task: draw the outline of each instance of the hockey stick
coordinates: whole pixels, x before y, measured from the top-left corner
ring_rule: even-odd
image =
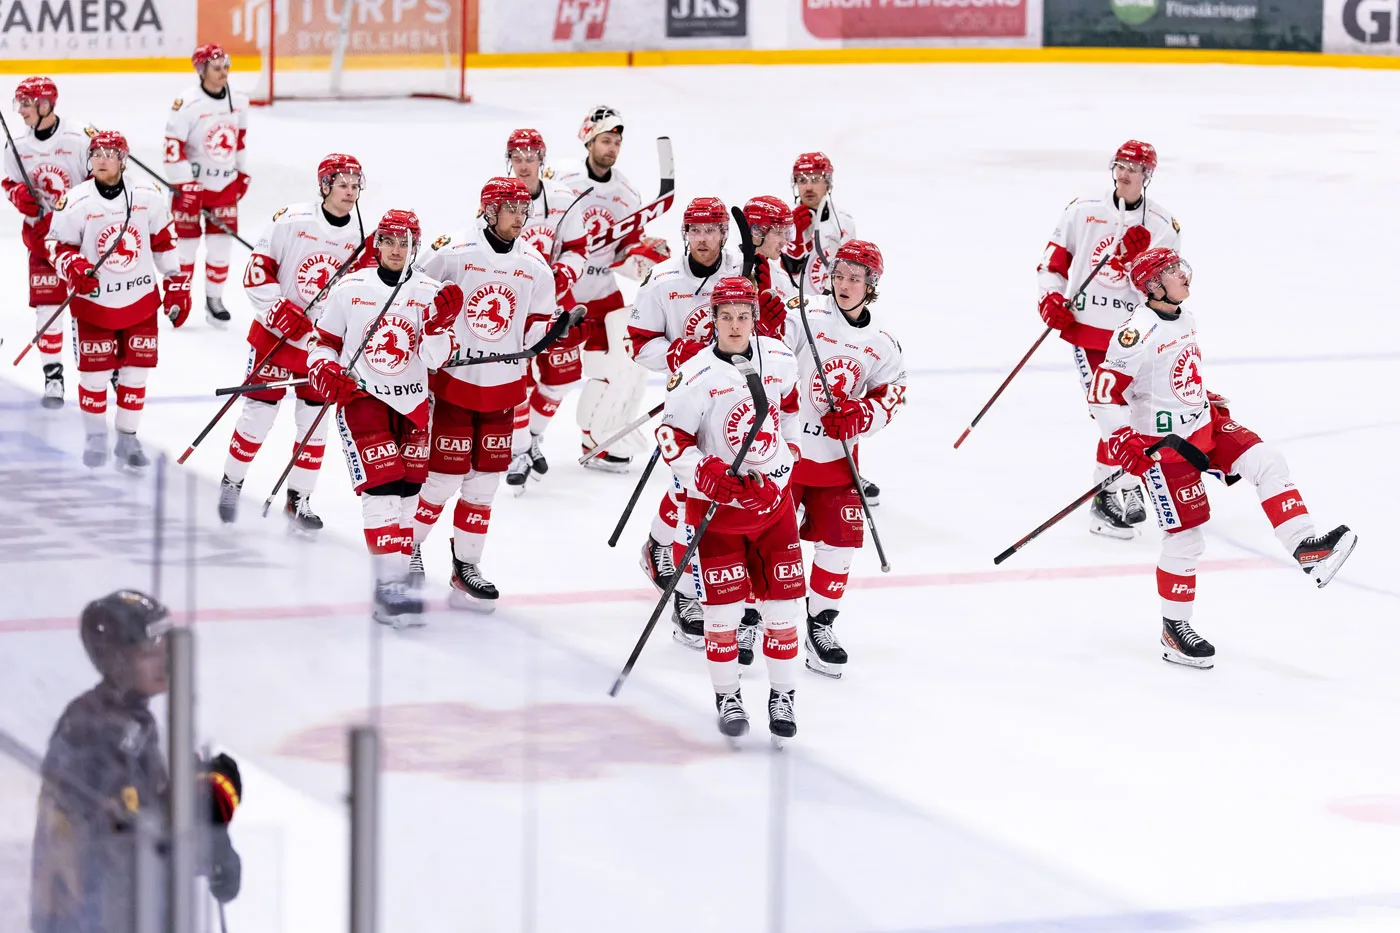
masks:
[[[38,205],[39,219],[43,216],[46,206],[40,193],[30,179],[24,166],[13,137],[4,118],[0,114],[0,126],[3,126],[5,136],[10,150],[14,152],[16,162],[24,185]]]
[[[688,567],[705,532],[721,504],[712,500],[703,518],[696,528],[694,535],[680,561],[676,563],[677,571],[667,584],[642,633],[630,655],[609,691],[609,696],[616,697],[636,663],[651,633],[684,574],[680,568]],[[732,364],[743,374],[754,405],[754,422],[742,441],[730,468],[730,473],[738,477],[746,456],[757,434],[766,420],[769,409],[769,402],[759,374],[749,360],[735,356]]]
[[[1120,468],[1102,481],[1098,483],[1017,542],[995,557],[994,564],[999,565],[1041,534],[1059,522],[1124,476],[1126,471]],[[1194,467],[1204,473],[1209,467],[1209,459],[1207,455],[1178,435],[1168,434],[1145,450],[1155,460],[1160,459],[1159,452],[1163,447],[1176,451]]]
[[[613,246],[626,237],[639,230],[648,223],[657,219],[669,210],[673,204],[675,186],[673,153],[669,137],[658,137],[657,142],[660,177],[659,192],[657,198],[606,229],[589,236],[586,244],[585,255],[591,256],[609,246]]]
[[[557,263],[562,251],[564,244],[560,235],[563,230],[564,224],[570,214],[579,203],[593,191],[595,186],[591,185],[577,196],[561,216],[559,222],[554,226],[555,234],[551,243],[551,253],[549,260],[551,267]]]
[[[177,460],[177,465],[182,465],[232,407],[237,398],[230,398],[192,442]],[[308,303],[304,311],[309,311],[354,263],[357,257],[364,249],[365,241],[363,236],[356,248],[317,294]],[[273,347],[256,362],[243,386],[268,388],[268,384],[258,384],[251,381],[287,342],[287,335],[281,335]],[[233,393],[216,390],[216,395]],[[358,220],[358,203],[356,208]]]
[[[1043,332],[1005,378],[996,390],[959,436],[953,445],[954,449],[958,449],[1014,378],[1030,359],[1052,332],[1053,328],[1046,326]],[[1114,250],[1105,249],[1105,254],[1093,268],[1081,285],[1067,301],[1067,305],[1074,304],[1115,252],[1116,246]],[[1122,233],[1122,226],[1124,219],[1124,212],[1120,209],[1114,235],[1115,241]]]
[[[544,336],[528,347],[520,351],[506,354],[485,355],[446,363],[438,369],[445,369],[484,364],[527,360],[539,355],[581,321],[586,311],[586,306],[578,305],[570,313],[558,315]]]
[[[614,444],[643,425],[658,414],[664,409],[664,400],[647,412],[636,418],[626,426],[593,447],[590,451],[579,458],[578,463],[582,465],[602,454],[608,446]]]
[[[731,211],[740,235],[740,247],[743,264],[742,276],[754,282],[754,270],[756,258],[756,251],[751,228],[743,211],[739,206],[732,206]]]
[[[376,334],[387,312],[393,304],[399,292],[408,280],[414,257],[414,245],[410,233],[407,255],[398,281],[386,302],[366,332],[364,337],[349,361],[343,368],[346,373],[351,373],[368,344]],[[316,417],[295,449],[291,458],[265,502],[262,514],[266,518],[275,497],[313,436],[320,422],[332,405],[328,403],[321,407]]]
[[[615,547],[645,486],[659,459],[661,451],[658,445],[654,450],[637,483],[608,541],[609,547]]]
[[[12,363],[17,367],[29,351],[44,335],[78,294],[69,284],[68,294],[65,298],[19,353]],[[134,198],[131,192],[126,191],[126,211],[121,227],[122,232],[99,258],[91,271],[86,274],[96,282],[97,273],[119,245],[125,241],[126,230],[131,216]]]
[[[864,490],[864,486],[847,439],[839,438],[852,480],[853,485],[858,495],[868,528],[880,562],[882,572],[890,573],[890,567]],[[798,308],[807,344],[811,352],[819,379],[830,411],[835,411],[837,406],[826,375],[823,362],[816,346],[810,325],[803,295],[806,279],[805,274],[798,284]],[[814,248],[820,255],[820,232],[814,229]]]

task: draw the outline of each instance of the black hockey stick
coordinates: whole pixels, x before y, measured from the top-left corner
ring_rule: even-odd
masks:
[[[17,367],[29,351],[43,336],[68,306],[77,294],[70,284],[65,298],[19,353],[12,363]],[[134,195],[127,190],[125,215],[121,227],[121,233],[98,259],[93,268],[87,275],[96,282],[97,273],[114,252],[125,240],[126,229],[131,217]]]
[[[565,221],[577,205],[594,190],[594,186],[590,185],[574,199],[560,218],[559,222],[554,226],[555,234],[551,244],[551,254],[548,260],[551,266],[558,262],[564,244],[561,237]]]
[[[675,591],[683,575],[683,568],[688,568],[703,536],[719,507],[719,502],[712,501],[698,526],[682,558],[676,565],[677,569],[664,589],[637,643],[609,691],[609,696],[616,697],[640,656],[646,642]],[[769,403],[760,377],[750,360],[735,356],[733,364],[743,375],[754,404],[754,422],[742,441],[730,468],[731,475],[738,476],[751,445],[767,418]]]
[[[578,463],[582,465],[604,453],[610,445],[614,444],[643,425],[658,414],[664,409],[664,401],[655,406],[647,412],[639,416],[623,428],[596,445],[578,459]]]
[[[586,306],[579,305],[567,314],[559,313],[544,336],[528,347],[520,351],[505,354],[485,355],[446,363],[438,369],[447,369],[482,364],[528,360],[540,354],[581,321],[586,311]]]
[[[754,270],[756,259],[756,251],[751,228],[745,215],[739,206],[735,206],[730,209],[739,232],[741,254],[743,262],[742,273],[745,278],[754,281]]]
[[[659,444],[654,450],[639,479],[608,541],[609,547],[615,547],[640,497],[644,488],[660,457],[661,450]]]
[[[657,142],[660,175],[659,192],[657,198],[611,226],[588,237],[585,254],[592,255],[611,245],[615,244],[666,213],[673,204],[675,186],[673,153],[669,137],[658,137]]]
[[[1126,471],[1120,468],[1102,481],[1098,483],[1017,542],[995,557],[994,564],[999,565],[1041,534],[1059,522],[1124,476]],[[1210,467],[1208,455],[1176,434],[1168,434],[1146,449],[1146,453],[1156,459],[1160,459],[1158,453],[1163,447],[1176,451],[1196,469],[1204,473]]]
[[[354,368],[368,344],[376,334],[387,312],[393,304],[399,292],[409,279],[414,256],[414,245],[410,233],[407,255],[398,281],[386,302],[366,332],[364,337],[349,361],[343,368],[347,374],[352,373]],[[265,502],[262,514],[266,518],[276,494],[288,478],[297,461],[313,436],[320,422],[332,405],[328,403],[321,406],[316,417],[295,449],[293,454]]]
[[[839,439],[851,476],[853,485],[858,495],[868,528],[880,562],[882,572],[890,573],[890,567],[864,490],[864,486],[847,439],[843,437]],[[798,308],[807,344],[811,352],[819,379],[830,411],[836,410],[837,406],[826,375],[823,362],[815,343],[808,317],[803,293],[806,279],[805,273],[798,285]],[[820,232],[814,229],[814,247],[820,254]]]
[[[9,148],[14,152],[16,164],[25,187],[36,202],[39,212],[39,217],[42,218],[46,205],[40,193],[30,179],[24,166],[13,137],[4,118],[0,114],[0,126],[3,126],[4,132]]]

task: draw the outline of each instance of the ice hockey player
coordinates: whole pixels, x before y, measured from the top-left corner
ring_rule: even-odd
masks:
[[[1203,527],[1211,515],[1202,473],[1171,449],[1161,449],[1154,459],[1146,450],[1166,434],[1176,434],[1209,456],[1211,474],[1229,485],[1241,479],[1253,484],[1277,538],[1319,588],[1327,584],[1354,549],[1358,538],[1345,524],[1319,536],[1282,455],[1232,417],[1227,399],[1207,390],[1193,313],[1182,306],[1190,294],[1191,270],[1174,249],[1155,247],[1140,254],[1129,268],[1133,284],[1147,299],[1113,331],[1106,359],[1095,369],[1088,399],[1110,455],[1126,472],[1144,479],[1164,534],[1156,573],[1163,620],[1161,640],[1164,661],[1201,668],[1212,668],[1216,649],[1191,627],[1196,587],[1196,564],[1206,548]]]
[[[576,199],[571,189],[555,178],[553,170],[543,166],[548,155],[544,139],[536,129],[516,129],[507,140],[506,152],[509,171],[531,192],[531,214],[519,237],[534,248],[552,265],[557,303],[567,312],[573,305],[572,289],[585,270],[584,233],[581,210],[575,209],[565,221],[565,214]],[[578,328],[559,339],[527,369],[529,396],[515,410],[511,464],[506,477],[508,485],[523,486],[532,472],[539,477],[548,472],[548,463],[541,449],[543,435],[568,390],[582,378],[582,329]],[[564,231],[557,230],[561,222],[567,224]],[[559,246],[559,256],[554,256],[556,242]]]
[[[133,931],[138,886],[135,871],[139,845],[149,853],[163,852],[172,785],[151,700],[169,689],[165,635],[172,625],[166,607],[138,591],[120,590],[88,603],[79,619],[80,637],[86,654],[103,679],[97,685],[69,703],[54,728],[41,767],[42,781],[32,855],[30,922],[26,929],[38,933],[77,933],[81,931]],[[210,894],[222,904],[235,899],[241,886],[241,860],[230,840],[228,826],[238,807],[243,788],[238,764],[224,753],[198,763],[196,801],[201,816],[196,873],[207,878]],[[156,903],[165,904],[168,889],[162,877],[154,881]]]
[[[698,527],[712,502],[719,503],[718,511],[699,541],[698,550],[705,623],[705,649],[722,733],[733,738],[748,732],[748,718],[740,694],[737,638],[745,600],[751,593],[759,600],[765,624],[763,647],[769,672],[769,729],[780,740],[796,734],[794,673],[798,644],[795,620],[804,591],[800,543],[789,483],[798,453],[797,360],[781,342],[754,334],[759,307],[756,288],[743,277],[725,277],[714,286],[711,299],[715,343],[683,362],[669,379],[663,421],[655,433],[660,452],[685,490],[685,522]],[[761,375],[769,411],[736,475],[730,468],[756,415],[748,384],[733,363],[734,357],[745,357]]]
[[[600,441],[635,418],[645,391],[646,372],[635,363],[627,351],[625,338],[628,319],[616,275],[641,281],[652,266],[671,255],[663,239],[648,237],[639,229],[599,256],[590,256],[582,277],[573,288],[573,297],[588,308],[586,321],[593,321],[583,345],[582,366],[586,380],[578,402],[577,419],[582,432],[582,449],[587,454]],[[615,108],[600,104],[586,115],[578,134],[588,153],[581,168],[561,173],[558,177],[577,197],[591,186],[594,190],[575,207],[589,236],[602,233],[643,206],[641,196],[616,167],[623,139],[624,119]],[[605,452],[587,461],[587,467],[610,472],[626,472],[632,455],[625,449]]]
[[[796,237],[793,212],[781,199],[770,195],[762,195],[745,202],[743,212],[750,229],[755,251],[753,278],[760,297],[760,316],[757,326],[758,334],[782,340],[787,319],[788,303],[795,302],[798,293],[797,280],[782,265],[783,254]]]
[[[354,156],[332,152],[319,162],[316,175],[320,201],[290,204],[274,213],[272,222],[255,245],[244,274],[243,287],[255,314],[247,335],[250,348],[245,376],[260,384],[308,376],[307,343],[324,298],[308,312],[308,306],[339,269],[363,245],[355,265],[368,265],[375,255],[373,244],[366,243],[357,207],[364,184],[363,168]],[[220,488],[219,513],[222,522],[234,522],[244,478],[272,427],[285,388],[244,393],[240,417],[233,431]],[[328,418],[321,418],[315,436],[304,446],[288,478],[285,513],[295,529],[312,534],[322,528],[322,520],[312,511],[309,501],[323,461]],[[308,384],[295,389],[296,448],[300,445],[325,402]],[[271,353],[255,375],[251,368]]]
[[[444,368],[432,376],[433,412],[429,474],[420,494],[414,522],[414,580],[422,581],[421,547],[454,491],[460,494],[453,517],[452,567],[449,601],[453,607],[491,612],[500,592],[481,572],[480,567],[495,494],[509,465],[514,408],[525,398],[525,361],[511,361]],[[491,178],[481,190],[480,207],[487,224],[468,237],[440,236],[420,265],[426,274],[459,285],[465,296],[465,308],[454,331],[462,359],[517,353],[543,336],[555,312],[554,281],[547,261],[519,236],[531,211],[530,193],[518,178]]]
[[[1127,269],[1133,259],[1150,246],[1179,248],[1179,224],[1166,209],[1145,194],[1159,161],[1153,145],[1131,139],[1118,148],[1110,165],[1114,186],[1105,194],[1074,199],[1065,209],[1051,237],[1038,270],[1040,318],[1072,346],[1075,365],[1085,393],[1089,391],[1091,374],[1102,362],[1114,329],[1130,315],[1142,300],[1133,287]],[[1142,490],[1136,477],[1125,474],[1121,480],[1095,497],[1090,506],[1090,532],[1114,538],[1131,540],[1146,516]],[[1118,468],[1103,442],[1097,444],[1094,482],[1102,481]],[[1108,259],[1071,308],[1066,296],[1080,288],[1107,253]]]
[[[696,197],[685,208],[682,219],[684,254],[658,263],[639,290],[629,316],[628,335],[634,359],[648,369],[665,375],[677,370],[683,362],[711,345],[713,334],[710,293],[721,279],[740,275],[743,266],[737,256],[725,249],[730,217],[726,205],[716,197]],[[659,592],[665,588],[675,570],[674,559],[683,553],[694,530],[682,522],[678,533],[678,517],[684,493],[678,479],[662,498],[640,558],[643,570]],[[688,572],[675,591],[674,635],[682,644],[700,650],[704,641],[704,623],[694,574]]]
[[[166,123],[164,159],[168,181],[175,188],[171,208],[180,240],[179,248],[182,271],[193,276],[201,231],[206,239],[205,274],[206,313],[211,324],[222,328],[232,319],[221,298],[229,270],[232,235],[238,232],[238,203],[246,194],[250,178],[246,171],[245,137],[250,99],[229,86],[230,58],[220,46],[211,43],[198,47],[191,58],[200,81],[175,99]]]
[[[874,320],[871,307],[878,297],[877,287],[884,270],[880,249],[868,240],[849,239],[831,257],[830,294],[822,305],[808,309],[808,321],[836,407],[830,407],[797,308],[790,310],[784,342],[794,351],[800,370],[799,412],[801,453],[791,484],[794,502],[804,508],[801,537],[815,544],[807,599],[806,664],[811,671],[839,679],[849,656],[836,637],[834,627],[856,549],[863,544],[864,515],[840,441],[846,440],[859,466],[859,440],[885,428],[904,402],[906,378],[900,343]]]
[[[61,125],[56,111],[57,87],[51,78],[36,76],[23,79],[16,88],[14,102],[26,129],[14,137],[15,149],[6,148],[0,183],[10,201],[24,218],[20,237],[28,252],[29,303],[35,312],[36,329],[44,326],[66,297],[65,285],[50,263],[44,243],[55,206],[64,194],[87,177],[88,136],[77,126]],[[64,402],[63,347],[64,315],[59,315],[45,331],[37,343],[44,379],[42,405],[46,408],[61,408]]]
[[[417,216],[409,210],[389,210],[380,219],[374,237],[377,266],[347,274],[327,295],[307,351],[311,383],[319,396],[338,406],[336,418],[353,485],[360,498],[365,537],[372,561],[374,580],[373,619],[397,628],[422,625],[422,599],[409,591],[406,577],[412,546],[412,522],[428,467],[429,373],[450,358],[457,347],[452,331],[463,305],[462,292],[455,284],[443,284],[412,267],[422,233]],[[347,369],[363,341],[364,353]]]
[[[88,167],[92,177],[60,198],[47,236],[51,263],[75,294],[69,307],[74,319],[80,406],[87,426],[83,463],[95,469],[108,459],[106,417],[108,384],[116,371],[115,457],[120,468],[138,471],[150,464],[136,435],[144,404],[147,380],[158,359],[157,313],[163,309],[157,273],[164,277],[164,312],[172,318],[188,314],[190,303],[189,276],[179,269],[173,224],[164,199],[153,188],[126,183],[124,174],[129,144],[119,132],[107,130],[92,135],[88,149]]]

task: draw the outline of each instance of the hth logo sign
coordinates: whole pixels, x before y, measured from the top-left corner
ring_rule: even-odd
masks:
[[[1374,0],[1346,0],[1342,7],[1341,16],[1343,30],[1355,41],[1370,44],[1388,43],[1395,40],[1394,29],[1397,18],[1396,3],[1383,4]]]
[[[584,26],[582,39],[594,41],[603,39],[609,4],[609,0],[559,0],[553,37],[554,41],[571,41],[579,38],[578,27]]]

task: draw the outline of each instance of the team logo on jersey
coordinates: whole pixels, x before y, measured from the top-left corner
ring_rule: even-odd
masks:
[[[205,151],[214,162],[227,163],[232,161],[237,150],[238,134],[236,126],[232,122],[222,121],[211,126],[205,134],[203,145]]]
[[[128,271],[135,267],[139,261],[143,244],[141,235],[135,226],[128,225],[123,233],[121,223],[115,223],[103,229],[97,236],[96,247],[99,256],[107,253],[110,247],[111,253],[103,269],[119,273]]]
[[[72,182],[70,174],[63,166],[49,162],[42,162],[33,168],[30,173],[32,183],[36,189],[50,201],[55,202],[61,200],[68,189],[72,187]]]
[[[473,291],[466,301],[464,311],[468,327],[472,334],[488,342],[500,341],[509,332],[514,317],[517,300],[514,291],[504,283],[490,282]]]
[[[1197,344],[1193,342],[1182,348],[1177,355],[1170,369],[1170,380],[1173,393],[1181,401],[1189,405],[1198,406],[1205,404],[1206,396],[1200,369],[1201,353]]]
[[[713,333],[713,320],[707,302],[703,302],[692,308],[685,319],[682,329],[683,336],[702,342],[709,342]]]
[[[585,209],[582,216],[586,234],[590,241],[609,230],[616,222],[614,215],[603,205],[595,203]]]
[[[1114,286],[1120,286],[1128,281],[1128,275],[1121,260],[1116,261],[1111,259],[1100,268],[1098,278],[1101,283]],[[1089,258],[1092,268],[1097,267],[1106,252],[1112,256],[1118,252],[1120,244],[1116,236],[1108,235],[1098,238],[1095,242]]]
[[[536,249],[543,256],[548,257],[552,249],[554,234],[553,228],[548,223],[537,223],[524,226],[519,236],[528,244]]]
[[[306,256],[296,269],[296,290],[304,302],[308,302],[328,285],[339,265],[337,257],[325,252],[318,252]]]
[[[859,360],[848,356],[831,356],[824,360],[823,369],[833,397],[839,402],[850,396],[856,389],[862,377],[862,370]],[[825,414],[829,409],[825,391],[819,376],[814,369],[808,385],[809,400],[816,412]]]
[[[431,249],[438,250],[447,245],[451,242],[451,235],[440,235],[431,245]]]
[[[747,453],[746,462],[761,465],[773,459],[783,445],[776,406],[770,404],[764,421]],[[724,435],[731,456],[737,454],[748,432],[754,425],[754,410],[753,399],[747,395],[730,408],[723,420]]]
[[[1134,346],[1139,342],[1140,334],[1136,329],[1129,327],[1120,332],[1118,339],[1118,343],[1125,348],[1130,348]]]
[[[407,370],[416,350],[416,327],[413,321],[403,315],[391,312],[384,315],[382,322],[366,347],[363,358],[372,370],[384,376],[394,376]],[[363,332],[367,334],[374,321],[367,323]]]
[[[676,388],[681,383],[683,376],[682,371],[678,370],[673,373],[668,381],[666,389],[668,392]]]

